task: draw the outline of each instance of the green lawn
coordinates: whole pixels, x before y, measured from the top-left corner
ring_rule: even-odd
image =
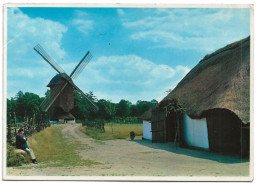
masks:
[[[141,124],[128,124],[110,123],[106,123],[105,126],[105,132],[103,132],[100,130],[94,128],[86,127],[82,127],[81,130],[89,136],[95,139],[99,140],[103,140],[122,139],[128,139],[129,137],[129,133],[132,131],[134,131],[136,136],[142,136],[143,134],[143,125]]]
[[[45,164],[49,166],[57,167],[66,166],[89,166],[93,164],[100,164],[91,160],[84,160],[77,154],[76,153],[76,148],[80,146],[80,144],[76,142],[71,143],[64,139],[63,135],[61,131],[61,127],[56,125],[57,126],[52,126],[47,128],[40,132],[35,134],[28,139],[29,146],[33,149],[38,161]]]

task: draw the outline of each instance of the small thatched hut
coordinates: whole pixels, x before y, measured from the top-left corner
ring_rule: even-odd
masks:
[[[143,122],[143,138],[148,140],[152,140],[152,136],[151,121],[152,113],[152,109],[149,109],[140,116],[139,117],[138,119]]]
[[[250,121],[250,36],[218,50],[211,54],[206,56],[186,75],[172,92],[164,98],[152,112],[152,142],[168,142],[173,141],[177,142],[182,146],[198,147],[212,151],[221,152],[229,152],[245,155],[249,155]]]

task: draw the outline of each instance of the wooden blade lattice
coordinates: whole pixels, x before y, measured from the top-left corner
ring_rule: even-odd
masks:
[[[79,63],[72,72],[70,76],[72,79],[75,79],[82,71],[90,61],[92,59],[93,55],[88,51]]]
[[[46,98],[45,99],[41,104],[41,107],[42,111],[47,112],[48,110],[58,97],[62,91],[63,91],[66,86],[67,86],[68,82],[64,82],[64,83],[54,86],[52,90],[51,89],[51,94]]]
[[[88,103],[90,106],[90,108],[96,112],[99,110],[98,106],[83,92],[74,84],[73,85],[74,87],[78,92],[82,94],[82,96],[84,96],[88,102]]]
[[[45,51],[41,46],[39,43],[38,45],[36,45],[33,49],[47,62],[59,73],[65,73],[65,71],[51,58]]]
[[[33,49],[48,63],[60,74],[61,74],[66,81],[64,83],[54,86],[52,90],[51,91],[51,95],[46,98],[41,104],[41,109],[46,112],[48,111],[48,110],[58,97],[67,85],[68,83],[70,84],[80,93],[86,98],[88,103],[90,106],[94,111],[98,111],[99,109],[97,105],[85,94],[73,83],[71,79],[73,78],[73,79],[77,77],[82,71],[92,58],[92,54],[88,51],[73,71],[69,77],[62,68],[46,53],[42,47],[38,43]]]

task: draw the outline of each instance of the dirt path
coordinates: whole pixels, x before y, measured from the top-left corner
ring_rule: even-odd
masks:
[[[27,169],[11,168],[7,169],[9,175],[22,176],[26,175],[33,176],[248,176],[249,170],[249,162],[244,160],[240,160],[237,158],[217,155],[212,153],[194,150],[175,148],[172,143],[160,144],[162,143],[152,143],[143,139],[133,141],[127,140],[120,140],[98,141],[87,136],[79,130],[80,124],[73,124],[71,125],[62,125],[65,137],[72,145],[76,140],[79,144],[77,153],[85,159],[89,159],[102,163],[98,165],[79,167],[63,167],[59,168],[55,167],[44,167],[40,164],[36,165],[28,165]]]

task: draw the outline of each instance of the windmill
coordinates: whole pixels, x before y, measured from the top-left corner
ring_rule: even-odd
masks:
[[[75,79],[82,71],[88,63],[92,58],[92,54],[88,51],[75,68],[70,75],[67,75],[63,69],[46,53],[42,47],[38,43],[33,49],[48,63],[59,73],[53,77],[47,86],[50,87],[50,95],[43,101],[41,105],[41,109],[46,112],[50,112],[50,120],[56,122],[65,122],[69,123],[75,122],[75,118],[70,112],[74,107],[74,90],[77,90],[81,95],[83,97],[87,100],[89,106],[92,110],[97,111],[99,109],[95,103],[83,92],[73,83],[72,79]]]

